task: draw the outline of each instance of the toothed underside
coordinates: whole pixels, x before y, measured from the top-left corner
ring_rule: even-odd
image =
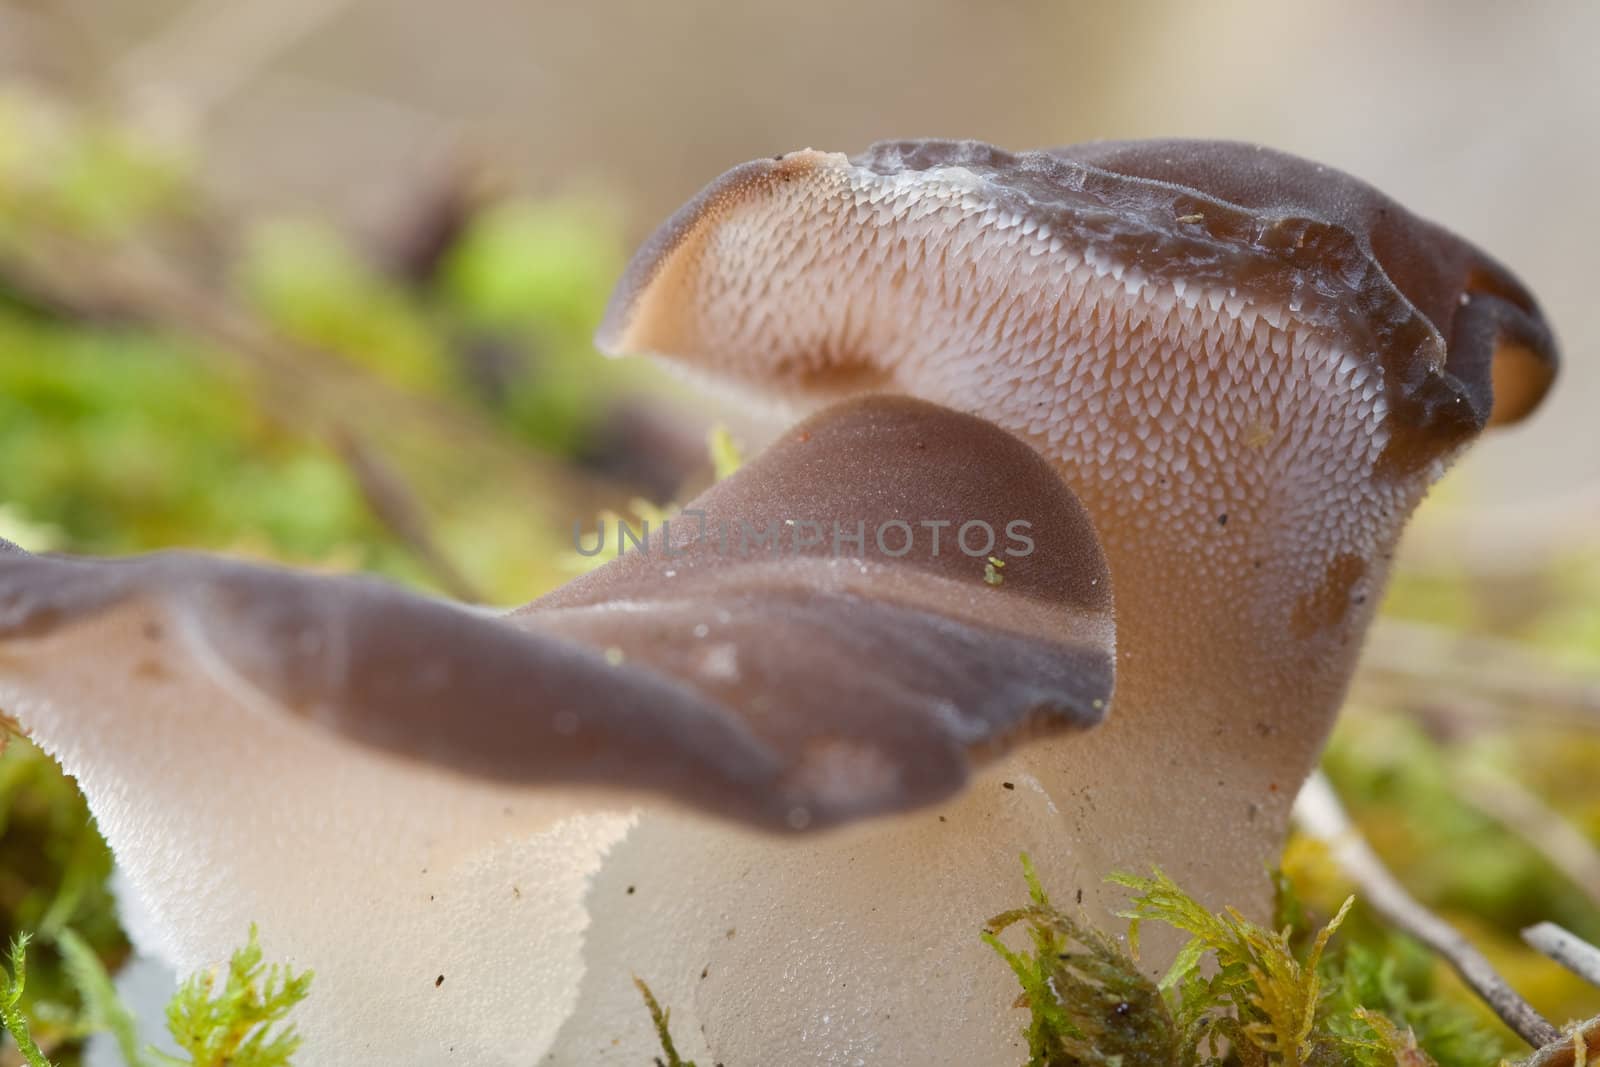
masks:
[[[1106,214],[1066,229],[1018,208],[1016,194],[961,166],[880,174],[835,156],[802,153],[724,188],[699,208],[701,223],[680,233],[621,329],[606,339],[614,349],[657,351],[716,374],[818,395],[882,384],[980,414],[1027,438],[1060,465],[1101,522],[1141,529],[1158,526],[1190,553],[1210,555],[1219,523],[1325,515],[1325,526],[1346,528],[1298,559],[1296,544],[1280,545],[1274,564],[1320,568],[1341,554],[1369,555],[1376,541],[1362,519],[1403,505],[1418,489],[1377,476],[1391,435],[1383,361],[1351,344],[1374,339],[1323,297],[1298,299],[1322,278],[1278,279],[1297,303],[1269,303],[1260,293],[1192,280],[1221,270],[1221,259],[1261,255],[1209,239],[1206,270],[1198,244],[1175,277],[1146,269],[1114,252],[1149,254],[1154,237]]]

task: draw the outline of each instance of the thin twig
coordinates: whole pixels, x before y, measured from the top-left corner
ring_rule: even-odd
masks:
[[[1581,978],[1600,988],[1600,949],[1555,923],[1546,921],[1524,929],[1521,936],[1527,944]]]
[[[1437,952],[1513,1031],[1536,1049],[1562,1041],[1561,1032],[1524,1000],[1465,937],[1419,902],[1398,882],[1355,828],[1327,778],[1319,771],[1312,776],[1298,797],[1293,814],[1299,829],[1325,842],[1338,866],[1357,883],[1361,896],[1384,919]]]
[[[273,70],[262,74],[254,91],[291,99],[282,102],[350,115],[351,121],[405,135],[409,144],[421,149],[433,144],[454,144],[460,131],[460,123],[446,115],[427,110],[423,105],[405,101],[358,84],[344,84],[328,78],[291,70]],[[412,158],[427,154],[417,150]]]
[[[1408,530],[1398,566],[1406,574],[1458,577],[1464,572],[1493,579],[1512,579],[1547,574],[1550,559],[1579,554],[1591,554],[1600,534],[1600,478],[1593,477],[1555,493],[1520,502],[1516,507],[1499,509],[1465,508],[1455,512],[1425,514]]]
[[[1458,792],[1464,802],[1488,815],[1521,837],[1581,890],[1596,907],[1600,909],[1600,852],[1582,831],[1519,783],[1502,774],[1480,766],[1461,771],[1458,778],[1461,788]]]
[[[215,0],[195,0],[152,39],[129,52],[117,63],[116,76],[138,103],[153,101],[162,109],[158,116],[176,118],[182,130],[201,126],[216,109],[262,74],[279,56],[351,8],[358,0],[275,0],[271,3],[241,0],[218,4]]]
[[[589,476],[581,477],[513,442],[449,403],[404,392],[350,362],[284,338],[232,305],[227,294],[211,291],[155,254],[131,258],[101,249],[80,249],[63,240],[45,241],[35,235],[25,257],[0,258],[0,275],[21,280],[30,291],[51,294],[67,305],[107,306],[147,324],[211,343],[217,352],[233,356],[281,391],[298,426],[321,422],[349,425],[351,411],[381,411],[389,423],[430,429],[449,439],[456,448],[475,447],[512,467],[523,492],[558,501],[591,504],[627,498],[628,488]]]
[[[71,79],[73,89],[86,100],[101,102],[114,98],[114,86],[106,75],[107,59],[104,49],[74,4],[66,0],[0,0],[0,23],[7,11],[24,20],[23,30],[26,36],[40,38],[36,47],[32,42],[24,54],[50,60]],[[27,35],[30,24],[38,32]]]
[[[353,476],[371,511],[429,570],[447,593],[458,600],[481,604],[484,598],[474,585],[451,561],[433,537],[421,508],[400,476],[372,449],[346,429],[340,428],[333,433],[335,447]]]
[[[1422,623],[1385,618],[1377,620],[1362,655],[1358,680],[1386,682],[1411,687],[1422,685],[1436,696],[1440,688],[1491,698],[1515,707],[1520,717],[1532,708],[1555,712],[1562,725],[1592,730],[1600,728],[1600,680],[1574,674],[1534,648],[1512,641],[1464,633]]]
[[[549,509],[562,503],[585,513],[623,494],[621,489],[594,478],[583,479],[516,446],[482,424],[445,404],[402,392],[350,364],[283,338],[232,305],[226,294],[204,288],[156,255],[92,254],[65,241],[33,241],[25,257],[0,257],[0,274],[20,280],[28,290],[59,296],[63,301],[114,307],[135,320],[210,342],[209,351],[231,355],[258,380],[257,400],[275,422],[322,437],[345,459],[374,513],[453,595],[476,600],[480,595],[427,531],[423,510],[396,474],[376,475],[375,452],[354,422],[359,417],[371,424],[374,412],[385,411],[387,424],[429,428],[451,442],[452,451],[471,446],[507,465],[507,492]]]
[[[156,281],[163,276],[153,263],[148,271],[107,274],[117,282],[105,288],[117,294],[117,303],[147,320],[209,338],[231,351],[254,355],[257,370],[265,373],[265,387],[257,391],[257,400],[270,417],[285,425],[309,430],[323,438],[345,463],[372,514],[424,565],[445,592],[459,599],[477,603],[484,599],[474,586],[448,558],[429,531],[425,513],[404,482],[348,422],[332,415],[332,405],[317,405],[307,391],[289,384],[311,380],[295,372],[295,359],[247,322],[207,299],[206,295],[170,281]],[[54,261],[41,277],[35,264],[0,263],[0,275],[21,273],[36,285],[43,277],[45,290],[61,291],[69,277],[83,277],[91,291],[106,278],[87,273],[82,276]]]

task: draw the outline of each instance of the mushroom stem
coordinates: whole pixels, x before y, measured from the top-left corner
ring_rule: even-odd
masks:
[[[1118,593],[1118,700],[1106,725],[1083,739],[1019,757],[1062,808],[1060,845],[1093,871],[1160,864],[1203,900],[1265,917],[1271,893],[1263,872],[1287,825],[1289,800],[1313,764],[1342,696],[1403,524],[1443,467],[1486,425],[1513,421],[1533,409],[1555,376],[1555,342],[1532,297],[1501,265],[1351,176],[1258,146],[1206,141],[1105,142],[1016,154],[972,141],[885,141],[854,157],[806,150],[738,166],[707,187],[643,245],[618,287],[596,340],[610,354],[655,354],[793,406],[866,390],[899,391],[980,415],[1025,439],[1058,470],[1093,515]]]

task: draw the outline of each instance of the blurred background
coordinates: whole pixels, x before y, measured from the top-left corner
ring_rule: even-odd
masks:
[[[1430,500],[1408,538],[1392,593],[1327,765],[1362,827],[1415,893],[1464,929],[1557,1021],[1600,1012],[1600,994],[1520,946],[1519,927],[1546,918],[1600,939],[1600,532],[1600,319],[1592,311],[1600,226],[1600,81],[1591,58],[1600,9],[1593,3],[1411,5],[914,0],[775,2],[480,0],[0,0],[0,534],[33,549],[115,554],[184,545],[335,569],[366,569],[465,600],[518,604],[575,573],[570,522],[608,510],[639,515],[686,498],[713,476],[707,430],[722,423],[749,449],[762,431],[639,365],[602,361],[588,340],[628,251],[667,213],[732,163],[803,147],[855,151],[882,137],[975,137],[1018,149],[1096,138],[1179,135],[1257,140],[1349,170],[1493,252],[1540,296],[1564,344],[1564,376],[1537,418],[1483,442]],[[21,740],[0,757],[0,933],[42,932],[31,996],[60,1063],[73,1063],[87,1017],[49,934],[77,930],[113,972],[125,952],[104,882],[109,863],[70,783]],[[1443,1063],[1486,1063],[1516,1048],[1430,956],[1366,918],[1343,936],[1387,967],[1379,997]],[[1348,888],[1308,841],[1295,843],[1284,861],[1305,902],[1326,914]]]

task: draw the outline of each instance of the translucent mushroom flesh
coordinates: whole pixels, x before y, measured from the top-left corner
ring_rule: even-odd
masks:
[[[883,143],[854,158],[808,150],[741,165],[713,182],[644,244],[618,287],[597,342],[611,354],[653,353],[690,373],[801,410],[857,391],[903,392],[978,414],[1023,437],[1054,465],[1090,510],[1106,550],[1118,596],[1118,706],[1107,725],[1030,764],[1063,809],[1061,846],[1095,868],[1164,866],[1204,899],[1264,914],[1269,888],[1264,872],[1283,837],[1290,800],[1315,758],[1341,699],[1403,524],[1429,486],[1485,425],[1511,423],[1533,411],[1555,377],[1557,345],[1534,300],[1510,272],[1473,246],[1339,171],[1254,145],[1204,141],[1104,142],[1015,155],[977,142],[911,141]]]
[[[601,1043],[636,1060],[649,1039],[647,1015],[609,1011],[637,969],[678,995],[666,949],[697,928],[613,915],[594,877],[637,818],[709,842],[701,853],[677,851],[662,871],[708,901],[736,886],[737,869],[754,851],[856,820],[957,803],[971,775],[1025,739],[1039,744],[1099,723],[1112,697],[1113,632],[1108,574],[1086,514],[1050,467],[1023,443],[981,420],[902,397],[845,403],[811,421],[690,506],[694,514],[618,560],[517,612],[498,617],[417,596],[371,579],[328,577],[181,553],[105,562],[0,551],[0,701],[80,782],[136,898],[135,940],[182,972],[223,960],[255,921],[271,956],[317,972],[316,992],[297,1016],[316,1064],[388,1064],[455,1055],[479,1065],[520,1064]],[[875,553],[872,532],[840,552],[831,531],[939,520],[1030,525],[1034,551],[1010,561],[1003,585],[984,582],[983,562],[947,544]],[[706,535],[793,521],[815,523],[829,538],[748,548]],[[974,914],[955,896],[942,914],[919,917],[955,937]],[[813,898],[844,907],[855,889],[821,884]],[[675,958],[674,971],[705,968],[698,945]],[[634,1034],[628,1046],[609,1046],[597,1030]]]

